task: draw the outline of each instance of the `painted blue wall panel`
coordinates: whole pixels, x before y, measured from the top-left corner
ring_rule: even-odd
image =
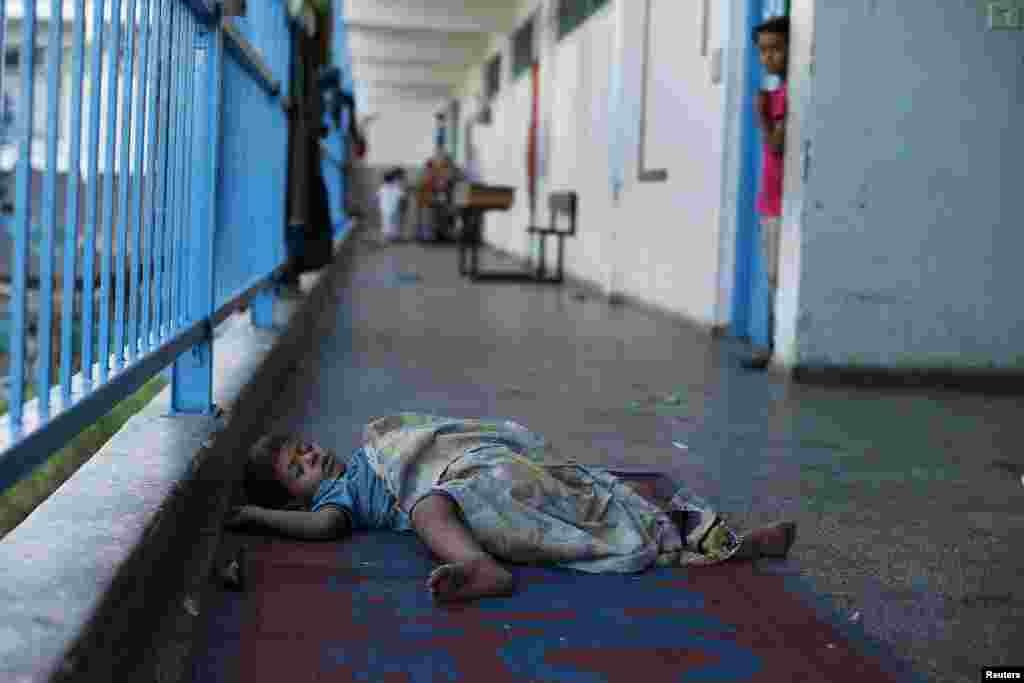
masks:
[[[284,215],[287,163],[287,117],[276,98],[270,96],[248,74],[231,52],[225,54],[223,89],[223,129],[220,144],[221,158],[217,182],[218,205],[217,226],[214,244],[216,259],[214,290],[217,302],[227,301],[249,286],[254,278],[264,275],[283,263]],[[255,145],[253,135],[257,130],[259,143]]]
[[[203,323],[210,314],[268,276],[284,262],[288,155],[288,117],[279,94],[272,94],[239,52],[223,48],[224,35],[199,0],[108,0],[92,9],[97,30],[91,44],[84,43],[81,18],[76,19],[71,52],[45,57],[51,73],[57,73],[57,58],[67,59],[80,80],[91,85],[88,104],[76,90],[70,116],[86,125],[72,141],[73,154],[81,143],[88,178],[80,231],[61,232],[62,243],[80,235],[83,241],[84,301],[79,319],[81,364],[90,371],[98,360],[98,377],[83,372],[83,394],[70,395],[69,306],[63,307],[60,379],[66,399],[50,421],[21,430],[26,358],[26,295],[31,231],[41,222],[74,224],[78,205],[62,210],[67,179],[54,179],[52,153],[42,172],[48,180],[42,208],[33,199],[30,126],[20,127],[16,206],[12,271],[10,420],[0,453],[0,492],[47,458],[53,445],[73,438],[97,414],[102,414],[173,360],[174,407],[190,411],[208,411],[212,370],[211,341],[198,325],[176,340],[173,333],[192,323]],[[288,93],[293,33],[284,1],[250,2],[248,16],[232,21],[284,93]],[[325,138],[325,176],[335,229],[346,229],[344,210],[347,115]],[[341,68],[343,88],[350,93],[353,85],[343,13],[337,9],[332,60]],[[104,6],[116,17],[124,5],[152,18],[152,34],[131,35],[125,23],[102,24]],[[23,96],[32,103],[36,51],[27,51],[22,63]],[[36,0],[24,1],[23,38],[34,41]],[[129,272],[120,267],[129,254],[110,249],[114,240],[135,247]],[[121,78],[123,68],[142,60],[137,81]],[[39,393],[58,375],[41,367]],[[266,311],[273,294],[262,294],[252,310]],[[83,0],[46,0],[54,7],[73,2],[81,17]],[[104,276],[98,286],[99,302],[92,297],[96,269]],[[114,44],[124,46],[104,62],[99,57]],[[77,269],[72,255],[64,254],[65,270]],[[120,367],[139,348],[139,363]],[[112,133],[100,136],[101,118]],[[88,105],[88,117],[80,116],[79,104]],[[109,173],[116,166],[135,175]],[[31,103],[18,114],[31,118]],[[1,16],[6,16],[7,0],[0,0]],[[87,50],[92,67],[83,65]]]
[[[747,91],[744,97],[741,140],[742,168],[738,208],[736,255],[736,282],[733,292],[731,332],[734,336],[749,340],[755,347],[766,347],[771,343],[770,316],[771,305],[767,271],[762,254],[760,219],[756,211],[756,195],[759,190],[762,167],[762,140],[754,115],[756,93],[762,88],[773,89],[778,87],[778,79],[765,75],[760,65],[758,50],[751,45],[745,52],[747,60]],[[749,21],[747,35],[765,19],[786,14],[786,0],[747,0],[747,14]]]

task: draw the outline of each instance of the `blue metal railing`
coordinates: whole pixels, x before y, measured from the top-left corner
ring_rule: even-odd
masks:
[[[0,493],[164,368],[172,364],[172,409],[178,412],[205,413],[212,410],[212,329],[245,301],[254,297],[254,323],[269,324],[270,285],[285,259],[284,241],[288,124],[283,98],[288,89],[293,28],[282,0],[251,3],[246,18],[225,18],[212,0],[0,0],[0,55],[18,53],[18,79],[11,79],[0,59],[0,97],[11,97],[16,115],[9,137],[17,148],[13,216],[0,217],[0,229],[8,231],[12,244],[7,279],[9,298],[8,414],[0,421]],[[33,326],[37,336],[34,399],[26,402],[28,333]],[[45,139],[32,125],[45,87]],[[34,49],[45,37],[45,54]]]

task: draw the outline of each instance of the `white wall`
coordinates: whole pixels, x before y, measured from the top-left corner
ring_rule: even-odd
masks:
[[[470,116],[477,106],[473,95],[481,91],[484,64],[497,52],[502,52],[502,81],[499,93],[491,105],[492,116],[490,125],[476,125],[472,133],[476,170],[483,183],[512,186],[517,187],[516,202],[508,212],[492,212],[487,215],[486,240],[502,249],[525,255],[526,244],[524,228],[529,221],[526,167],[526,145],[530,111],[530,77],[528,73],[521,74],[516,80],[512,80],[512,60],[509,36],[496,35],[492,37],[485,59],[469,69],[466,81],[460,89],[463,112]],[[538,5],[532,3],[521,3],[517,24],[527,18]]]
[[[368,154],[367,163],[372,166],[421,166],[434,150],[435,114],[442,108],[442,101],[396,100],[372,104],[367,107],[377,115],[367,129]]]
[[[1020,224],[1020,178],[1024,177],[1024,138],[1015,129],[1024,119],[1024,83],[1020,78],[1024,49],[1021,32],[987,32],[983,3],[950,3],[939,9],[929,0],[909,0],[899,3],[816,3],[813,108],[807,118],[811,160],[800,233],[800,269],[797,353],[799,363],[897,366],[1024,367],[1024,327],[1020,294],[1024,232]]]
[[[627,185],[618,206],[613,204],[609,182],[610,106],[610,72],[613,65],[616,9],[613,2],[562,41],[548,45],[541,58],[541,112],[550,112],[541,146],[548,163],[542,165],[541,197],[554,190],[575,189],[580,195],[580,228],[577,238],[567,243],[566,266],[569,272],[604,285],[609,290],[639,297],[706,324],[714,323],[718,264],[718,213],[721,199],[723,94],[721,86],[710,83],[710,59],[700,54],[701,20],[699,7],[668,0],[652,0],[650,69],[648,83],[647,167],[667,170],[667,183],[637,183],[637,146],[627,150]],[[530,98],[528,75],[509,83],[511,63],[507,39],[496,40],[488,57],[500,46],[507,76],[493,109],[493,124],[475,129],[474,140],[485,182],[520,187],[515,210],[490,216],[486,239],[502,248],[525,255],[524,227],[528,219],[525,164]],[[621,6],[625,23],[624,81],[630,105],[636,105],[640,94],[644,2],[631,1]],[[723,9],[715,7],[709,21],[710,48],[721,47]],[[483,60],[471,72],[461,91],[466,96],[478,90]],[[524,17],[539,5],[524,2],[520,14]],[[546,222],[546,210],[541,210],[538,219]],[[474,109],[471,99],[462,105]]]
[[[707,324],[715,323],[719,234],[718,225],[721,200],[724,106],[723,86],[711,83],[709,57],[700,55],[702,20],[698,3],[678,3],[671,0],[652,0],[645,155],[646,169],[666,169],[668,182],[628,184],[620,212],[624,214],[616,229],[615,252],[621,254],[623,290]],[[722,46],[722,20],[726,12],[716,3],[708,3],[714,9],[708,19],[709,51]],[[642,38],[642,3],[629,3],[628,45],[639,45]],[[627,83],[640,77],[626,71]]]
[[[778,291],[775,303],[775,359],[782,366],[794,367],[799,361],[799,345],[801,329],[806,320],[800,316],[803,253],[802,248],[803,222],[808,203],[804,179],[809,159],[803,152],[808,149],[809,131],[815,129],[813,100],[815,80],[814,67],[815,37],[814,21],[816,0],[792,0],[790,10],[791,29],[788,71],[787,135],[782,226],[779,248],[779,276]]]

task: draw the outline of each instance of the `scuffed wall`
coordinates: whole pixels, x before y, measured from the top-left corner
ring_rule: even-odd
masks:
[[[1024,55],[1024,39],[1018,31],[987,31],[983,3],[948,3],[940,9],[927,0],[873,1],[854,3],[817,3],[813,102],[808,133],[810,165],[800,234],[801,268],[797,359],[800,364],[908,367],[1024,367],[1024,327],[1020,294],[1020,254],[1024,252],[1024,236],[1019,217],[1019,179],[1024,176],[1024,138],[1014,130],[1024,118],[1024,84],[1020,77]]]
[[[637,148],[627,150],[627,184],[618,206],[612,202],[609,177],[610,113],[610,73],[614,62],[615,12],[614,1],[558,43],[547,43],[541,56],[541,111],[548,113],[541,134],[542,159],[538,221],[548,221],[542,198],[550,191],[574,189],[580,194],[579,235],[567,243],[566,266],[568,272],[602,285],[605,289],[639,298],[708,325],[714,322],[718,279],[718,213],[721,199],[723,99],[722,86],[710,83],[710,56],[700,55],[702,20],[698,6],[682,5],[671,0],[651,0],[651,37],[648,88],[647,167],[661,167],[669,173],[666,183],[637,183]],[[483,181],[520,187],[515,209],[488,217],[487,240],[498,247],[525,256],[527,252],[524,228],[529,219],[525,164],[530,98],[529,75],[510,82],[511,61],[507,38],[496,39],[485,59],[501,48],[506,75],[489,126],[476,126],[472,136]],[[625,77],[627,97],[639,97],[643,38],[643,1],[624,5],[626,28]],[[483,59],[471,72],[462,89],[464,112],[476,110],[472,95],[479,91]],[[724,9],[716,7],[708,18],[709,48],[722,47]],[[521,15],[525,18],[538,5],[525,3]]]

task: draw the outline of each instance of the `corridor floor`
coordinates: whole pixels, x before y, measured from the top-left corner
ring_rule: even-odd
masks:
[[[667,317],[609,303],[578,285],[473,284],[458,277],[454,249],[402,244],[377,249],[361,241],[318,329],[318,344],[269,409],[267,429],[292,429],[345,453],[357,447],[363,425],[376,416],[402,411],[511,418],[542,434],[565,456],[606,467],[663,472],[711,501],[742,529],[784,517],[799,521],[801,533],[790,559],[620,577],[515,567],[523,586],[518,596],[457,608],[434,607],[423,586],[432,561],[414,537],[362,533],[343,543],[301,543],[232,533],[225,542],[248,545],[249,585],[244,593],[219,592],[204,608],[205,625],[194,652],[195,681],[473,681],[758,681],[975,681],[982,665],[1022,665],[1018,635],[1023,629],[1024,452],[1018,400],[936,392],[807,387],[738,368],[739,345],[711,339]]]

